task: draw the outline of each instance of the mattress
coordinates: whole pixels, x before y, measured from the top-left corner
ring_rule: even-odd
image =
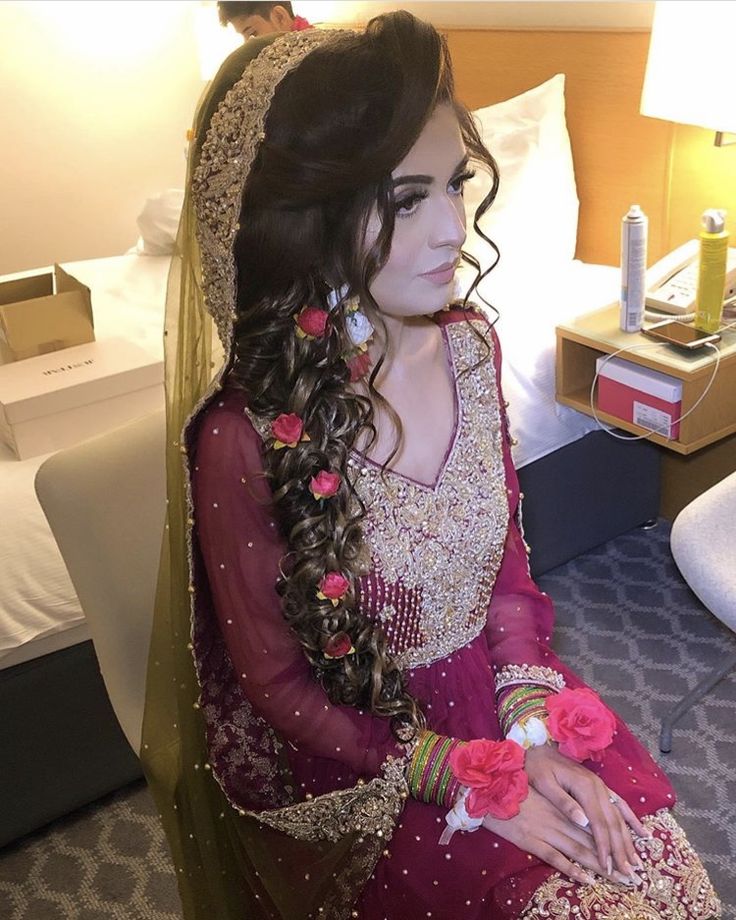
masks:
[[[42,455],[18,461],[7,446],[0,445],[0,506],[3,510],[3,526],[0,538],[0,668],[5,668],[86,640],[89,635],[80,606],[53,537],[35,495],[34,482],[36,471],[47,456]],[[65,264],[64,268],[91,289],[96,338],[101,339],[117,335],[129,337],[154,355],[162,355],[162,322],[169,257],[130,255]]]
[[[493,272],[481,290],[500,312],[498,327],[504,355],[502,383],[515,439],[514,456],[517,467],[524,466],[580,438],[596,426],[590,418],[554,403],[555,325],[572,316],[605,305],[616,297],[619,272],[614,268],[571,262],[545,277],[535,290],[521,285],[519,272]],[[36,498],[33,481],[44,456],[17,461],[8,449],[0,447],[0,505],[3,509],[3,531],[0,540],[0,670],[88,639],[83,614],[55,543]],[[64,265],[65,269],[91,288],[97,338],[126,335],[157,356],[162,352],[162,326],[169,258],[131,254]]]

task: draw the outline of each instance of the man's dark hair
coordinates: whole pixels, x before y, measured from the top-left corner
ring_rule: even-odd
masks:
[[[269,18],[271,11],[275,6],[282,6],[290,16],[294,18],[294,14],[291,2],[227,2],[223,0],[217,3],[218,10],[218,14],[221,24],[225,27],[235,16],[250,16],[255,15],[260,16],[266,19]]]

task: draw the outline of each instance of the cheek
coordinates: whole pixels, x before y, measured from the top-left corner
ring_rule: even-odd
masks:
[[[467,230],[468,222],[466,213],[465,204],[463,197],[459,196],[456,201],[456,209],[464,232],[467,236]]]
[[[398,221],[394,234],[389,258],[383,270],[386,274],[396,277],[407,276],[418,272],[418,259],[420,251],[422,235],[418,229],[419,221],[408,222],[408,226],[401,226]]]

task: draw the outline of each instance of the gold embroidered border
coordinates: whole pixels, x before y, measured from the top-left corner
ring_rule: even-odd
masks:
[[[339,790],[294,804],[285,808],[261,812],[253,815],[260,821],[297,839],[338,841],[341,837],[353,832],[377,838],[385,843],[391,839],[397,818],[409,793],[405,777],[406,761],[389,757],[382,768],[383,776],[343,790]]]
[[[378,467],[352,460],[356,472],[355,487],[369,511],[363,523],[365,542],[370,546],[373,568],[387,587],[388,596],[374,611],[384,627],[392,655],[402,668],[426,666],[457,651],[477,637],[484,626],[507,535],[509,511],[502,446],[503,432],[493,353],[477,368],[487,351],[467,323],[459,322],[447,326],[447,337],[456,383],[458,415],[455,439],[436,485],[422,485],[390,471],[384,476]],[[486,330],[485,322],[478,321],[482,332]]]
[[[565,686],[565,681],[563,675],[551,668],[539,665],[521,664],[511,664],[503,667],[501,671],[495,676],[496,689],[497,693],[510,686],[522,684],[531,684],[543,686],[556,691],[562,690]]]
[[[656,834],[652,839],[638,838],[634,842],[646,868],[637,872],[642,880],[641,886],[629,888],[603,880],[593,886],[581,886],[556,872],[540,886],[521,915],[519,920],[537,920],[542,917],[557,920],[670,920],[709,920],[722,917],[721,906],[703,865],[680,826],[669,811],[663,810],[644,819],[643,823]]]

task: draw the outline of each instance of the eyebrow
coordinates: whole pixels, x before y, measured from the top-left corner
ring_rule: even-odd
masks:
[[[434,177],[422,174],[415,174],[413,175],[403,175],[391,180],[392,189],[404,184],[427,184],[431,185],[434,181]],[[457,165],[453,171],[452,175],[455,176],[465,168],[469,162],[470,156],[466,153],[465,155]]]

